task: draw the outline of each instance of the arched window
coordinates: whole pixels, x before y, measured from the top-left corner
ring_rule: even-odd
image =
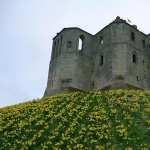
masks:
[[[100,36],[99,39],[100,45],[103,45],[104,41],[102,36]]]
[[[85,36],[81,35],[78,40],[78,49],[79,51],[83,50],[84,42],[84,37]]]
[[[132,57],[132,61],[133,63],[137,63],[137,58],[136,54],[133,54]]]

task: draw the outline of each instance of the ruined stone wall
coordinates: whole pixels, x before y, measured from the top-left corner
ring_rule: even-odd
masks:
[[[63,91],[65,89],[72,88],[70,89],[89,90],[97,89],[116,88],[122,88],[131,86],[143,89],[150,89],[150,37],[139,31],[136,26],[129,25],[126,21],[121,19],[118,16],[115,21],[111,23],[100,31],[94,35],[88,33],[79,28],[66,28],[61,31],[53,40],[52,54],[50,63],[49,68],[49,72],[47,86],[45,93],[45,95],[49,95]],[[82,40],[82,48],[79,46]]]
[[[128,35],[127,46],[127,75],[126,73],[128,83],[130,83],[130,85],[133,85],[140,88],[144,89],[145,88],[144,81],[145,83],[144,72],[144,56],[145,58],[144,53],[146,46],[146,37],[143,33],[139,32],[136,28],[132,28],[131,26],[124,25],[126,29],[126,34]],[[136,57],[136,62],[133,62],[133,55],[137,56]],[[131,36],[132,33],[134,33],[135,39],[133,40]],[[145,41],[145,44],[143,44],[143,41]]]
[[[108,86],[112,76],[112,58],[111,41],[111,28],[106,28],[99,32],[95,35],[93,43],[95,51],[94,67],[94,71],[92,77],[91,82],[93,82],[93,88],[95,89],[99,89],[104,88]]]
[[[66,28],[55,37],[53,41],[53,47],[50,65],[49,66],[49,73],[47,87],[45,94],[45,96],[48,92],[48,95],[61,91],[66,88],[72,88],[84,90],[85,89],[89,89],[90,83],[91,73],[90,69],[92,68],[92,58],[90,54],[91,47],[92,35],[81,30],[77,28]],[[81,35],[84,39],[82,46],[83,44],[83,49],[79,51],[78,49],[79,39]]]
[[[148,36],[146,42],[146,48],[144,54],[145,54],[144,57],[145,58],[144,61],[145,59],[144,64],[144,69],[145,81],[144,86],[145,84],[145,89],[150,89],[150,36]]]
[[[117,24],[113,24],[112,27],[112,56],[113,60],[112,65],[112,77],[115,82],[118,80],[120,80],[120,82],[131,85],[137,87],[144,88],[144,76],[143,71],[144,65],[143,67],[144,53],[144,49],[142,44],[142,40],[146,40],[146,39],[145,35],[139,32],[134,28],[124,23],[121,23]],[[136,61],[137,62],[133,63],[133,58],[132,58],[135,53],[136,59]],[[131,33],[134,33],[134,42],[131,38]]]

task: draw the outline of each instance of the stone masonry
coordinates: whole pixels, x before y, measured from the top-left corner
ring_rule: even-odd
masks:
[[[53,42],[51,58],[49,68],[47,87],[44,96],[52,95],[53,94],[62,92],[65,90],[80,90],[85,91],[97,89],[124,88],[150,89],[150,34],[147,35],[142,32],[138,30],[136,25],[130,25],[127,21],[120,18],[121,17],[116,17],[116,19],[112,22],[106,26],[100,31],[94,35],[91,34],[77,27],[65,28],[61,31],[53,38]]]

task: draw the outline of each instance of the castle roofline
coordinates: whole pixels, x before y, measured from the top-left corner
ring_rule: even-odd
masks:
[[[69,30],[74,30],[72,29],[83,31],[81,32],[86,32],[84,33],[91,35],[89,36],[94,36],[92,34],[78,27],[66,27],[68,28],[64,28],[58,33],[57,34],[53,39],[53,40],[64,31]]]
[[[66,30],[70,30],[74,29],[79,30],[86,33],[87,34],[91,35],[89,36],[94,36],[101,32],[112,25],[112,24],[116,23],[115,24],[123,23],[129,26],[135,30],[139,32],[145,36],[145,37],[150,36],[150,34],[146,34],[143,32],[139,30],[138,29],[136,25],[132,25],[127,22],[128,21],[121,19],[118,15],[115,20],[110,23],[100,30],[100,31],[93,35],[90,33],[78,27],[70,27],[64,28],[58,33],[57,34],[53,39],[53,40],[58,36],[64,31]]]
[[[127,21],[122,19],[118,16],[117,15],[116,19],[103,28],[98,32],[94,35],[96,35],[104,30],[109,27],[113,24],[115,23],[120,24],[118,23],[123,23],[129,26],[135,30],[139,32],[145,36],[147,37],[148,35],[139,30],[138,30],[136,25],[132,25],[127,22]],[[150,34],[149,33],[149,35],[150,35]]]

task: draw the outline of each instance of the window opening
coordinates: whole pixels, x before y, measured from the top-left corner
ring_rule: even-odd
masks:
[[[72,46],[72,41],[68,41],[67,44],[67,48],[71,48]]]
[[[101,35],[99,41],[102,46],[104,42],[104,41],[102,36]]]
[[[137,81],[140,81],[140,78],[137,76],[136,75]]]
[[[100,60],[99,65],[102,66],[104,62],[104,58],[102,54],[100,57]]]
[[[132,62],[135,63],[137,62],[136,54],[133,54],[132,57]]]
[[[78,40],[78,49],[79,51],[83,50],[84,42],[84,37],[85,36],[81,35]]]
[[[145,40],[142,40],[142,45],[144,49],[146,45],[145,43]]]
[[[135,41],[135,33],[133,32],[131,32],[131,40],[134,41]]]

